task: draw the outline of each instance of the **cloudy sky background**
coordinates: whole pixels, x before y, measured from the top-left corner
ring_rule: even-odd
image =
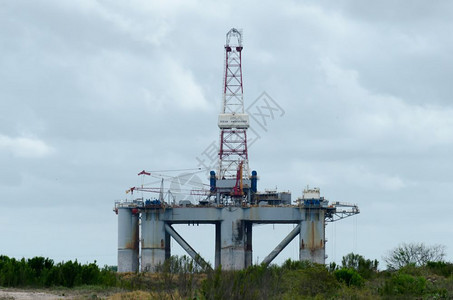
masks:
[[[453,39],[451,34],[453,5],[450,1],[320,1],[289,1],[211,2],[205,1],[27,1],[0,1],[0,253],[18,258],[42,255],[59,261],[78,258],[82,262],[116,265],[117,219],[112,210],[114,201],[126,198],[124,190],[139,183],[138,171],[197,168],[197,158],[218,136],[217,115],[220,110],[225,34],[233,26],[244,30],[243,66],[245,101],[248,106],[265,90],[286,113],[275,117],[249,151],[250,167],[259,172],[259,189],[291,190],[295,200],[306,185],[320,186],[322,195],[332,201],[357,203],[362,211],[360,215],[327,226],[327,261],[341,261],[342,256],[353,251],[378,260],[390,249],[402,242],[420,242],[447,245],[447,260],[453,261],[453,200],[453,104]],[[254,227],[254,261],[261,261],[290,230],[291,226],[266,225]],[[179,232],[212,263],[214,255],[214,229],[210,226],[191,227],[177,226]],[[297,244],[293,243],[276,259],[297,258]],[[173,241],[174,254],[184,254]]]

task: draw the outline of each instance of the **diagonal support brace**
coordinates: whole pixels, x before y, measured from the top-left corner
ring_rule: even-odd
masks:
[[[193,258],[196,263],[204,269],[211,269],[212,271],[212,267],[198,254],[195,251],[170,225],[166,224],[165,225],[165,229],[168,234],[175,239],[176,242]]]
[[[262,262],[262,264],[266,265],[266,266],[270,264],[277,255],[295,238],[300,232],[301,225],[299,224],[282,240],[279,244]]]

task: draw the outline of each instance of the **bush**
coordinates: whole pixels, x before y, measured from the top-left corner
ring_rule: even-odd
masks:
[[[355,269],[347,268],[344,268],[334,271],[334,275],[337,280],[344,283],[348,286],[354,286],[359,287],[363,286],[364,282],[364,280],[360,275]]]
[[[378,266],[379,262],[376,260],[371,261],[373,260],[366,259],[362,256],[358,254],[350,253],[342,258],[342,268],[347,268],[356,270],[363,278],[367,278],[368,279],[372,277],[377,271]]]
[[[420,276],[414,276],[399,272],[392,275],[391,278],[386,280],[384,285],[383,292],[384,295],[399,295],[422,296],[426,290],[427,286],[426,279]]]
[[[279,286],[281,273],[280,268],[273,266],[269,267],[262,265],[255,265],[244,270],[236,271],[222,271],[221,268],[211,272],[208,272],[207,277],[202,283],[200,293],[207,299],[267,299],[279,294],[281,287]]]
[[[443,276],[448,278],[449,277],[453,274],[453,264],[451,263],[444,262],[440,261],[436,262],[431,262],[431,261],[427,263],[427,268],[432,272],[438,275]]]
[[[300,261],[296,260],[296,261],[289,259],[288,259],[283,263],[282,268],[282,269],[287,270],[297,270],[306,269],[314,266],[314,263],[313,263],[309,261]]]
[[[328,296],[334,293],[338,286],[337,280],[335,278],[328,270],[326,266],[312,263],[306,263],[302,262],[301,268],[294,270],[285,270],[285,266],[282,267],[283,271],[281,278],[281,292],[287,295],[289,298],[300,297],[300,295],[313,297],[317,295],[321,295]]]

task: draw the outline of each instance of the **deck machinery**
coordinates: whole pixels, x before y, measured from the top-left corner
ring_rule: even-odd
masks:
[[[268,264],[298,235],[300,248],[299,259],[324,264],[326,259],[325,250],[325,230],[326,222],[333,222],[359,213],[358,205],[336,202],[332,203],[321,197],[319,188],[306,188],[302,196],[295,201],[291,201],[291,193],[272,191],[259,192],[257,188],[258,175],[255,170],[250,173],[247,146],[247,130],[249,126],[249,117],[244,111],[242,72],[242,33],[234,28],[227,33],[225,51],[224,87],[221,112],[218,121],[220,132],[220,140],[217,172],[210,171],[209,189],[196,191],[206,196],[198,203],[167,201],[163,198],[163,186],[159,189],[146,189],[142,187],[133,187],[128,191],[151,191],[159,193],[159,198],[145,201],[141,198],[135,200],[115,202],[114,210],[118,215],[118,272],[153,271],[171,255],[170,242],[171,237],[202,267],[211,267],[173,228],[172,224],[212,224],[215,228],[215,268],[221,267],[225,270],[240,270],[252,265],[252,248],[253,224],[297,224],[294,228],[261,263]],[[151,174],[143,170],[139,175]]]

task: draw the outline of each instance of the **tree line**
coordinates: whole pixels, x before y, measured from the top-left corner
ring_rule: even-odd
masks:
[[[157,273],[118,273],[111,267],[99,268],[95,263],[81,264],[76,261],[61,262],[56,264],[50,258],[38,257],[18,260],[0,255],[0,287],[37,287],[93,285],[120,288],[126,291],[144,291],[145,298],[182,299],[297,299],[314,298],[318,299],[353,298],[385,299],[392,298],[453,299],[453,263],[444,261],[445,246],[428,246],[414,243],[402,244],[388,252],[384,259],[387,264],[387,269],[379,270],[379,262],[375,259],[368,259],[356,253],[351,253],[343,257],[341,264],[331,263],[327,266],[306,261],[297,261],[287,260],[281,265],[255,265],[240,271],[211,270],[198,267],[194,260],[186,256],[179,257],[173,256],[158,268]]]
[[[97,266],[96,262],[87,264],[80,264],[77,260],[73,261],[62,262],[55,264],[52,259],[41,257],[36,257],[29,259],[22,258],[21,261],[1,254],[0,259],[0,286],[7,287],[21,287],[25,286],[36,287],[46,287],[57,286],[72,287],[82,285],[106,285],[111,286],[116,284],[116,278],[115,273],[107,267],[101,269]]]

